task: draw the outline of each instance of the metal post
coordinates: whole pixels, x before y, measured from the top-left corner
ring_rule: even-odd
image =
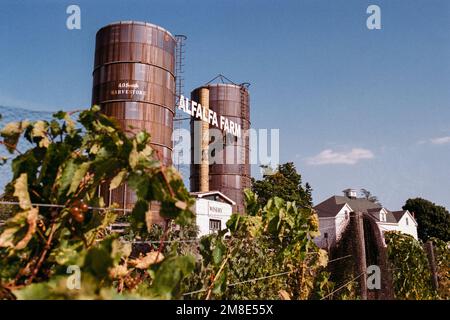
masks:
[[[436,264],[434,252],[434,246],[432,241],[428,240],[425,244],[425,247],[429,263],[431,274],[432,279],[432,284],[434,289],[437,290],[439,286],[438,279]]]
[[[362,212],[350,212],[350,221],[352,229],[352,238],[353,246],[354,253],[353,253],[356,265],[356,268],[358,275],[362,275],[358,278],[360,290],[360,295],[362,300],[367,300],[367,273],[366,257],[365,248],[365,241],[364,234]]]

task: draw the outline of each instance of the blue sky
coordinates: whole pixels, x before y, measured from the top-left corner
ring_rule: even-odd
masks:
[[[316,203],[348,187],[370,189],[389,209],[399,209],[409,197],[420,196],[450,208],[450,0],[389,1],[341,0],[278,1],[252,0],[204,1],[83,1],[45,0],[37,1],[3,0],[0,7],[0,105],[42,110],[77,109],[90,104],[95,33],[103,25],[120,20],[140,20],[158,24],[175,34],[188,35],[186,61],[186,93],[221,73],[237,82],[250,82],[252,128],[280,128],[280,161],[294,161],[304,180],[312,184]],[[381,7],[382,30],[366,29],[366,9],[371,3]],[[74,3],[81,7],[81,30],[67,30],[66,25],[66,7]]]

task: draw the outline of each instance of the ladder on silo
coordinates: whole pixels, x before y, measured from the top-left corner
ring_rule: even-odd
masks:
[[[178,105],[179,97],[183,94],[184,86],[184,66],[185,66],[184,62],[185,58],[184,59],[185,49],[185,42],[187,38],[185,35],[175,35],[176,42],[175,63],[175,73],[176,85],[175,92],[176,98],[175,100]]]
[[[187,38],[185,35],[175,35],[176,42],[175,63],[175,105],[174,130],[177,130],[178,133],[181,128],[182,122],[190,118],[183,117],[183,113],[179,112],[177,107],[179,103],[180,96],[184,94],[184,76],[185,42]],[[174,164],[178,171],[180,171],[180,161],[178,155],[176,155],[174,160]]]
[[[241,150],[240,153],[241,158],[240,160],[240,164],[243,165],[245,164],[245,160],[246,154],[245,156],[246,151],[245,146],[245,139],[244,128],[243,123],[244,123],[243,119],[246,119],[246,109],[249,107],[246,105],[245,96],[245,88],[244,84],[240,84],[240,100],[241,106],[240,110],[241,114],[241,137],[237,139],[239,140],[240,139],[242,144],[239,149]]]

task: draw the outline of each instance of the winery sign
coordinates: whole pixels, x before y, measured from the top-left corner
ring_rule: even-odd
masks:
[[[201,104],[181,95],[179,100],[178,109],[183,111],[188,114],[192,117],[203,121],[237,137],[241,137],[241,125],[236,123],[228,118],[218,114],[214,111],[208,108],[201,107]]]
[[[136,83],[131,84],[127,82],[125,83],[119,83],[118,85],[118,89],[111,90],[111,95],[144,95],[144,91],[139,89],[139,85]]]

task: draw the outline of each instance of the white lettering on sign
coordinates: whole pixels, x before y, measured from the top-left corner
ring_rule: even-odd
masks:
[[[143,95],[145,91],[141,90],[137,90],[139,89],[139,85],[137,83],[131,84],[123,82],[124,83],[119,83],[118,86],[119,89],[111,90],[111,95],[119,95],[123,94],[138,95]]]
[[[178,109],[183,111],[188,114],[192,117],[196,118],[208,123],[213,126],[220,128],[220,129],[237,137],[241,137],[241,125],[223,116],[218,117],[217,113],[210,109],[202,107],[200,104],[185,97],[181,94],[179,101]],[[220,119],[220,122],[217,120]]]

